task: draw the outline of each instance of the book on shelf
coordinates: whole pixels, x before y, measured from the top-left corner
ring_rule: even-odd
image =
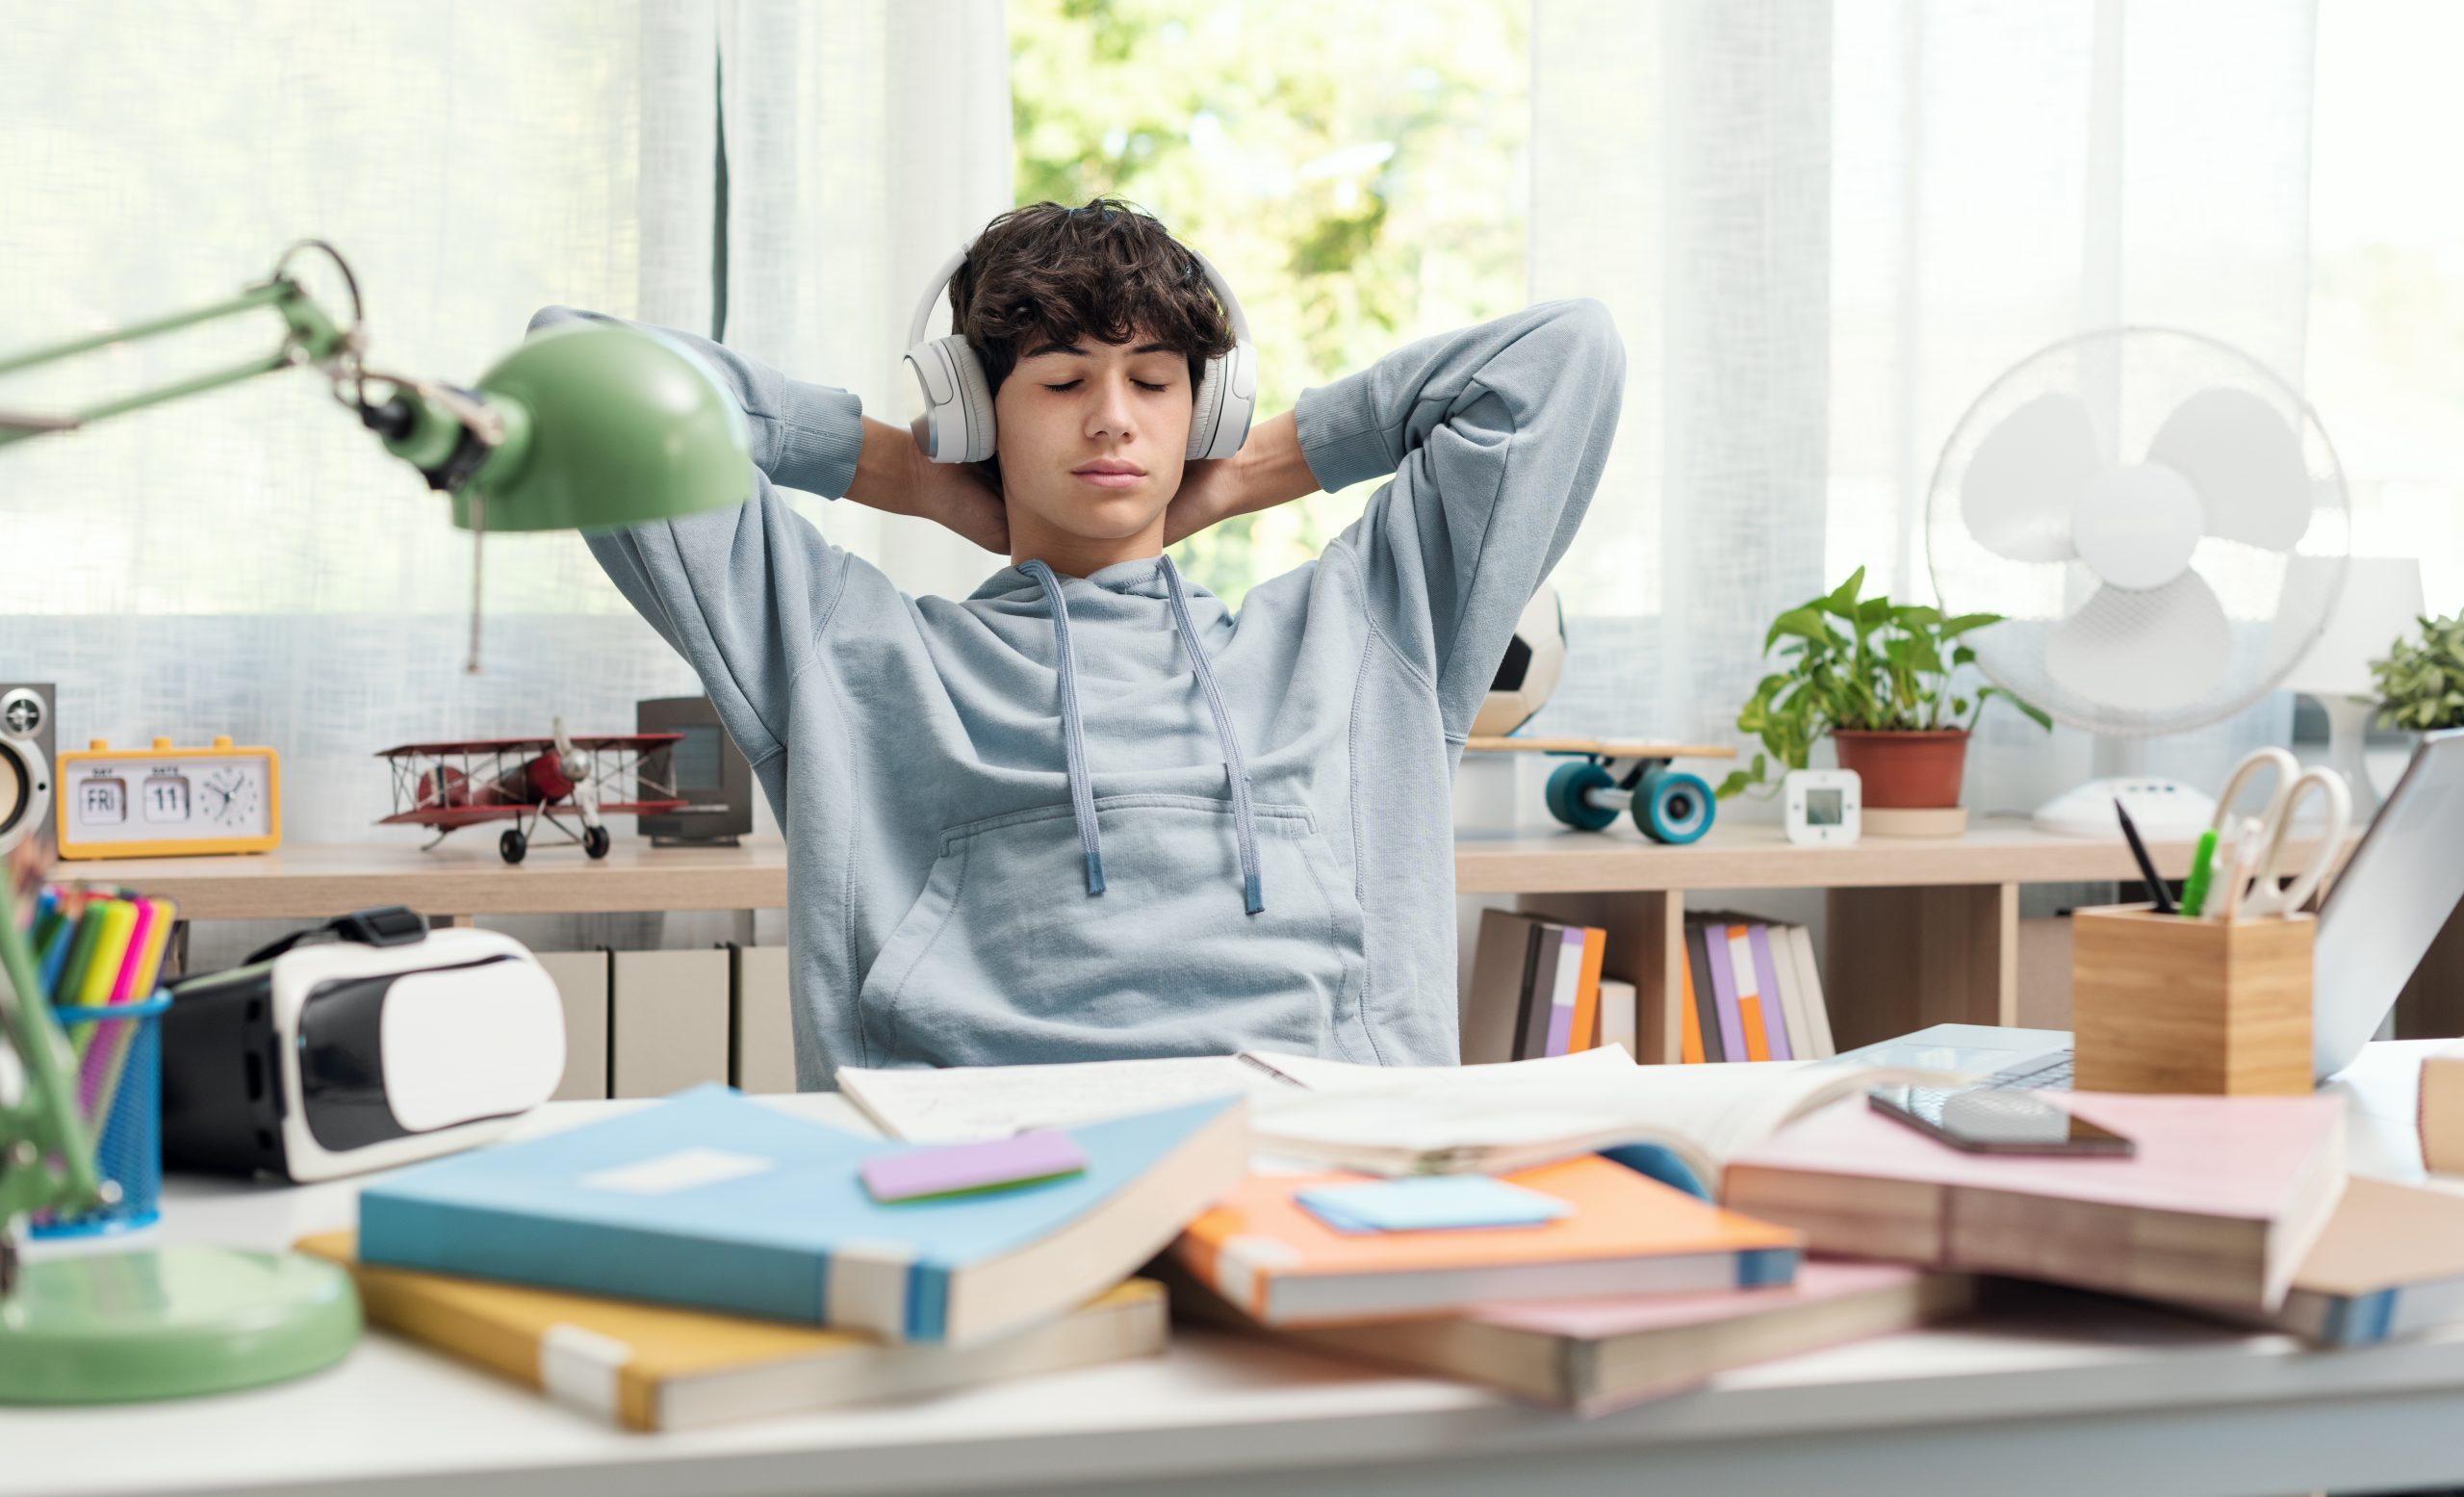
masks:
[[[1722,1208],[1604,1158],[1589,1154],[1503,1175],[1505,1182],[1573,1207],[1553,1221],[1511,1228],[1480,1226],[1414,1231],[1363,1231],[1339,1228],[1302,1202],[1301,1194],[1361,1179],[1351,1174],[1252,1174],[1183,1232],[1170,1249],[1174,1262],[1260,1323],[1276,1327],[1399,1319],[1485,1302],[1696,1292],[1788,1282],[1793,1277],[1800,1235]]]
[[[1462,1057],[1471,1064],[1534,1059],[1581,1051],[1601,1045],[1606,931],[1516,912],[1484,910],[1476,942],[1472,977],[1458,997]]]
[[[1862,1097],[1849,1097],[1800,1119],[1729,1163],[1721,1198],[1736,1209],[1805,1229],[1818,1252],[2041,1279],[2093,1289],[2272,1311],[2283,1305],[2295,1275],[2324,1228],[2344,1185],[2345,1103],[2336,1097],[2180,1097],[2047,1093],[2080,1116],[2133,1140],[2129,1156],[2041,1156],[1972,1153],[1953,1149],[1872,1111]]]
[[[1084,1172],[1017,1190],[897,1204],[875,1202],[858,1174],[866,1161],[914,1151],[911,1145],[869,1139],[808,1121],[716,1086],[702,1086],[645,1108],[583,1126],[411,1167],[371,1181],[360,1193],[358,1252],[365,1262],[874,1332],[889,1340],[962,1343],[987,1340],[1064,1312],[1129,1276],[1246,1173],[1249,1147],[1244,1099],[1226,1096],[1073,1128]]]
[[[1167,1304],[1160,1284],[1131,1278],[1061,1314],[972,1346],[886,1342],[874,1335],[361,1263],[348,1231],[303,1238],[298,1251],[340,1264],[351,1274],[368,1322],[534,1389],[558,1404],[599,1420],[641,1432],[670,1431],[930,1394],[999,1381],[1159,1354],[1168,1342]]]
[[[1696,911],[1685,916],[1681,985],[1688,1004],[1681,1058],[1709,1061],[1821,1059],[1836,1053],[1810,933],[1803,927],[1746,915]]]
[[[1790,1284],[1670,1295],[1474,1304],[1446,1314],[1384,1323],[1264,1330],[1187,1273],[1166,1272],[1176,1309],[1195,1319],[1267,1334],[1273,1339],[1416,1373],[1473,1382],[1534,1403],[1591,1417],[1691,1388],[1732,1369],[1912,1329],[1965,1314],[1975,1306],[1976,1282],[1971,1277],[1886,1264],[1807,1258]]]

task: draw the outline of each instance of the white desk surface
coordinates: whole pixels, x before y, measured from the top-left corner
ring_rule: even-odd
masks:
[[[2464,1479],[2464,1329],[2368,1350],[2324,1353],[2093,1297],[2051,1295],[2026,1316],[1899,1335],[1739,1371],[1699,1390],[1592,1422],[1525,1407],[1455,1383],[1390,1375],[1240,1338],[1180,1329],[1164,1357],[985,1387],[934,1400],[648,1437],[605,1429],[510,1384],[375,1330],[337,1368],[282,1387],[182,1403],[59,1410],[0,1410],[0,1494],[398,1492],[502,1495],[1171,1491],[1175,1497],[1405,1493],[1884,1493],[1977,1488],[1996,1494],[2256,1494],[2450,1484]],[[177,1181],[164,1235],[268,1247],[352,1222],[350,1184],[290,1189]],[[2392,1178],[2420,1179],[2411,1103],[2424,1041],[2377,1045],[2336,1085],[2352,1099],[2354,1170]],[[617,1103],[560,1104],[543,1127]],[[836,1097],[806,1097],[785,1104],[834,1118]]]

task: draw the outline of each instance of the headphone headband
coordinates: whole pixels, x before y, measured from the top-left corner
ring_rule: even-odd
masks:
[[[907,343],[911,348],[923,343],[931,312],[977,242],[973,239],[950,255],[933,274],[911,319]],[[1240,342],[1249,342],[1249,327],[1238,297],[1222,275],[1201,251],[1184,245],[1196,261],[1205,279],[1225,308],[1233,336]]]

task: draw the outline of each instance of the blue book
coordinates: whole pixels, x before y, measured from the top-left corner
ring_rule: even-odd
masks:
[[[1088,1163],[1082,1174],[991,1194],[883,1204],[871,1200],[858,1173],[867,1159],[917,1151],[917,1145],[868,1139],[793,1116],[713,1084],[598,1123],[410,1167],[372,1182],[359,1195],[359,1257],[367,1262],[876,1332],[892,1341],[969,1343],[1061,1314],[1131,1275],[1247,1173],[1245,1103],[1230,1097],[1069,1128]]]

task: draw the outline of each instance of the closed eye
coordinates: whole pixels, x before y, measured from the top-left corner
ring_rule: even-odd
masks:
[[[1063,383],[1046,383],[1043,387],[1056,393],[1065,392],[1077,387],[1083,380],[1073,379]],[[1168,387],[1164,384],[1147,382],[1140,380],[1133,380],[1140,388],[1152,392],[1160,393]]]

